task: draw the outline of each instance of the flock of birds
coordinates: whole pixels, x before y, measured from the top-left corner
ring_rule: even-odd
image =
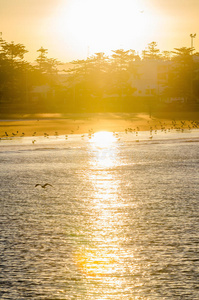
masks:
[[[158,129],[159,130],[166,133],[172,131],[170,130],[174,130],[184,132],[185,129],[192,130],[190,129],[195,129],[199,128],[199,121],[189,121],[189,124],[188,124],[184,121],[180,121],[180,123],[178,123],[174,120],[173,119],[170,127],[167,127],[165,122],[163,122],[159,121],[159,126],[155,125],[154,127],[150,126],[149,132],[150,134],[149,139],[153,139],[153,133],[156,134],[157,134]],[[139,127],[137,127],[133,129],[131,128],[126,128],[125,130],[126,135],[128,132],[132,133],[134,132],[137,137],[140,130]],[[138,138],[136,141],[139,142]],[[149,121],[148,122],[149,124]]]
[[[158,125],[153,126],[155,127],[150,126],[150,122],[148,120],[149,132],[150,134],[149,139],[153,139],[153,134],[157,134],[157,131],[160,130],[166,132],[164,133],[169,132],[172,130],[180,131],[182,132],[186,129],[190,130],[193,129],[199,128],[199,121],[188,121],[188,123],[185,122],[187,121],[181,121],[177,123],[175,120],[172,120],[171,125],[169,128],[166,124],[166,123],[160,121]],[[0,137],[0,141],[2,139],[11,139],[15,137],[24,137],[26,133],[22,132],[21,134],[17,131],[10,134],[7,132]],[[138,136],[140,129],[139,127],[133,128],[129,127],[125,129],[125,133],[135,133],[135,134],[137,138]],[[86,136],[90,139],[92,138],[94,134],[94,130],[90,129],[87,134],[82,134],[81,137],[83,140]],[[46,138],[49,138],[49,134],[45,132],[44,132],[43,136]],[[113,134],[118,140],[120,139],[117,134],[114,131]],[[59,135],[57,131],[55,131],[54,134],[55,137],[58,137]],[[68,140],[69,136],[68,134],[65,134],[65,140]],[[36,139],[32,139],[32,144],[36,144]],[[34,137],[38,134],[35,132],[31,135]],[[75,132],[75,131],[71,130],[70,134],[76,133]],[[77,131],[79,130],[79,126],[78,125]],[[138,139],[135,141],[139,141]]]
[[[180,131],[182,132],[186,129],[190,130],[199,128],[199,121],[189,121],[188,125],[185,121],[181,121],[177,123],[175,120],[173,120],[170,127],[166,127],[166,123],[160,122],[159,121],[159,126],[155,125],[154,127],[150,126],[149,128],[149,132],[150,134],[149,139],[153,139],[153,133],[156,134],[158,130],[162,130],[161,131],[166,133],[171,131],[172,130]],[[2,139],[12,138],[17,136],[24,137],[26,133],[22,132],[20,136],[18,131],[14,132],[10,135],[6,132],[0,137],[0,141]],[[131,133],[133,133],[138,137],[138,136],[140,129],[139,127],[133,128],[128,127],[128,128],[124,129],[126,134]],[[86,134],[82,134],[81,137],[83,140],[86,136],[90,139],[93,137],[94,133],[93,129],[89,129],[87,136]],[[39,188],[39,185],[42,189],[46,189],[47,186],[54,187],[49,183],[42,184],[38,183],[34,186]],[[118,133],[113,132],[113,136],[118,140],[120,140]],[[49,138],[49,134],[45,133],[44,134],[44,138]],[[58,132],[54,132],[54,136],[58,137],[59,136]],[[37,139],[33,139],[31,144],[35,144],[36,140]],[[31,136],[36,136],[38,132],[34,132]],[[67,140],[69,136],[67,133],[64,138]],[[74,130],[71,130],[70,134],[74,134]],[[139,142],[139,139],[137,138],[135,142]],[[149,122],[148,120],[148,125],[150,125]],[[79,130],[79,125],[78,128]]]

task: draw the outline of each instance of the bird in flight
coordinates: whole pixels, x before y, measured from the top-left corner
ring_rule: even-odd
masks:
[[[46,188],[46,186],[51,186],[52,188],[52,185],[48,183],[43,184],[45,185],[40,184],[36,184],[35,187],[40,186],[43,188]]]

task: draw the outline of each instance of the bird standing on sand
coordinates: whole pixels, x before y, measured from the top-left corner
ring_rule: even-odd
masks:
[[[35,187],[40,186],[43,188],[46,188],[46,186],[51,186],[52,188],[52,185],[48,183],[43,184],[45,185],[40,184],[36,184]]]

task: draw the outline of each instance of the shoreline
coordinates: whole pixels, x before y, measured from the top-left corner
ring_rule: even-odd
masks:
[[[5,137],[5,135],[9,137],[14,136],[34,136],[53,135],[57,134],[62,135],[74,133],[79,134],[84,134],[89,132],[106,131],[118,132],[131,131],[146,131],[162,129],[168,129],[174,127],[183,129],[194,128],[199,128],[199,118],[195,118],[197,115],[193,113],[189,117],[185,115],[180,116],[183,118],[169,118],[165,114],[160,117],[150,116],[145,113],[87,113],[83,114],[46,114],[24,115],[13,115],[14,119],[0,119],[0,137]]]

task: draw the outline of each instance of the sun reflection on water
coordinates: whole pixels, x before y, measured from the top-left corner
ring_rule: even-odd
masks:
[[[122,211],[122,199],[120,199],[120,179],[116,177],[115,168],[121,164],[118,155],[117,139],[112,132],[96,132],[91,140],[91,144],[90,151],[91,151],[90,166],[87,179],[92,186],[92,194],[89,201],[88,206],[91,211],[89,226],[89,232],[88,243],[83,245],[78,248],[75,254],[75,259],[78,270],[83,274],[87,276],[103,277],[108,276],[111,278],[119,272],[123,272],[122,246],[123,238],[122,229],[123,231],[125,220]],[[115,285],[117,280],[115,278]]]
[[[93,138],[92,136],[91,142],[94,146],[95,147],[101,149],[106,148],[110,148],[113,143],[117,141],[117,139],[114,134],[113,132],[101,131],[99,132],[94,133]]]
[[[81,251],[80,251],[76,253],[76,260],[78,268],[83,272],[83,274],[90,276],[99,276],[101,277],[109,275],[114,275],[112,274],[116,271],[117,265],[117,261],[118,259],[114,252],[107,249],[95,248],[90,248],[92,247],[88,248],[82,248]]]
[[[94,152],[94,156],[92,160],[90,160],[90,164],[94,167],[104,168],[108,168],[116,166],[118,164],[116,151],[117,143],[117,139],[113,132],[100,131],[102,132],[96,132],[93,136],[90,141],[90,144]]]

